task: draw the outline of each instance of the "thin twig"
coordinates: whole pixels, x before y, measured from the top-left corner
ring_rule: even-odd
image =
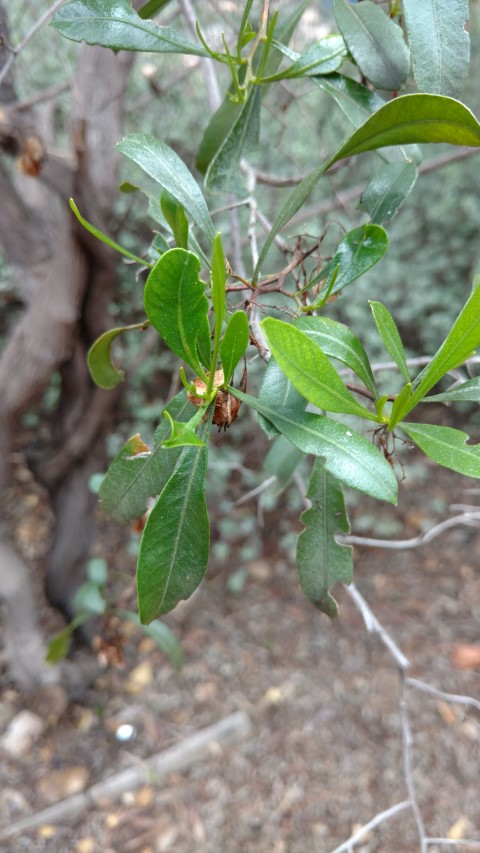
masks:
[[[369,633],[377,633],[380,639],[389,651],[397,664],[402,671],[406,671],[410,666],[410,662],[397,645],[379,621],[364,598],[356,587],[353,582],[349,585],[344,585],[344,588],[356,605],[363,617],[366,628]]]
[[[412,805],[408,799],[397,804],[378,814],[367,823],[360,828],[346,841],[332,851],[332,853],[344,853],[349,850],[368,833],[385,821],[408,808]]]
[[[437,698],[442,699],[453,704],[461,704],[470,706],[480,711],[480,701],[466,695],[454,694],[440,690],[420,680],[409,677],[406,680],[408,685],[420,690]]]
[[[417,548],[433,540],[446,530],[458,525],[476,527],[480,527],[480,510],[473,512],[466,512],[442,521],[423,533],[410,539],[400,540],[391,540],[366,537],[349,534],[341,535],[340,533],[336,538],[339,544],[354,545],[365,547],[382,548],[393,550],[405,550]]]
[[[405,782],[409,796],[410,803],[412,808],[420,842],[420,853],[425,853],[426,849],[425,840],[426,836],[426,832],[416,794],[412,768],[412,749],[413,741],[408,710],[407,695],[407,687],[404,671],[402,674],[402,685],[400,703],[402,735],[402,745],[404,776]]]

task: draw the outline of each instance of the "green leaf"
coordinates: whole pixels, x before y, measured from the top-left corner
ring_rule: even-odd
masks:
[[[45,658],[46,662],[52,665],[57,663],[65,659],[69,651],[70,641],[74,629],[69,624],[68,626],[53,636],[48,645],[47,653]]]
[[[220,351],[221,360],[224,373],[225,383],[229,384],[239,361],[245,352],[249,341],[249,337],[248,318],[244,311],[240,311],[234,312],[229,321],[221,344]]]
[[[208,301],[205,295],[204,283],[199,280],[200,263],[196,255],[183,249],[177,248],[168,251],[158,260],[148,277],[145,287],[144,299],[146,313],[150,321],[165,341],[168,347],[198,373],[202,373],[197,353],[197,338],[201,335],[210,339],[208,328]]]
[[[99,240],[121,254],[145,267],[151,266],[146,260],[141,258],[125,249],[87,221],[80,213],[73,199],[69,198],[69,204],[71,209],[77,219],[85,229]]]
[[[403,0],[403,10],[412,57],[415,80],[420,91],[457,97],[468,74],[470,54],[468,32],[464,29],[469,17],[468,0],[420,0]]]
[[[245,103],[238,103],[227,96],[220,106],[210,119],[199,146],[196,158],[196,166],[199,172],[204,176],[213,158],[217,153],[223,142],[245,107]]]
[[[311,0],[303,0],[281,23],[278,23],[275,29],[275,40],[272,44],[263,73],[267,77],[275,74],[282,60],[282,54],[279,48],[281,42],[284,48],[288,44],[296,29],[304,13]]]
[[[381,302],[370,301],[369,303],[378,330],[385,348],[397,366],[406,382],[410,382],[410,377],[403,346],[396,324],[392,316],[386,307]]]
[[[162,442],[163,449],[170,449],[185,446],[204,446],[204,442],[197,435],[192,428],[201,419],[202,412],[200,409],[187,424],[180,422],[174,421],[167,410],[163,413],[169,423],[172,434]]]
[[[307,404],[306,400],[289,381],[272,355],[267,364],[259,394],[259,401],[264,405],[272,408],[278,405],[286,408],[293,415],[303,413]],[[269,439],[279,434],[279,430],[270,421],[259,414],[259,424]]]
[[[100,488],[99,492],[102,509],[106,515],[122,525],[143,515],[147,508],[148,498],[160,493],[171,475],[176,464],[181,451],[162,449],[162,443],[169,434],[169,424],[163,419],[155,433],[152,452],[138,434],[130,438],[112,462]],[[186,393],[182,390],[169,404],[167,408],[173,420],[187,422],[195,412],[195,407],[187,398]]]
[[[106,389],[113,389],[124,379],[124,370],[116,368],[112,361],[111,348],[113,343],[117,337],[126,331],[137,330],[143,330],[148,326],[148,322],[136,324],[115,328],[108,331],[101,335],[93,344],[87,354],[87,362],[93,381],[100,387]]]
[[[214,346],[215,362],[214,367],[216,367],[216,360],[219,350],[225,312],[226,284],[227,279],[226,264],[220,233],[215,236],[212,251],[211,295],[214,313]]]
[[[336,532],[348,533],[350,529],[342,490],[336,478],[329,474],[321,460],[316,460],[311,475],[307,496],[312,504],[311,508],[302,513],[300,519],[306,528],[298,537],[296,560],[300,583],[305,594],[312,603],[331,618],[338,616],[338,606],[330,591],[333,585],[340,582],[348,584],[352,581],[352,547],[337,544],[335,537]]]
[[[240,162],[243,157],[258,146],[260,121],[261,90],[257,87],[253,87],[250,92],[246,101],[222,143],[210,161],[205,178],[205,187],[207,191],[226,189],[239,193],[243,191],[242,182],[240,178]]]
[[[328,76],[315,78],[315,83],[324,91],[331,96],[354,127],[358,128],[366,122],[371,115],[385,105],[385,101],[376,93],[367,87],[343,75],[336,73]],[[418,163],[423,159],[420,148],[416,145],[404,145],[406,146],[381,148],[377,152],[380,157],[388,162],[397,160]]]
[[[339,360],[354,372],[375,397],[379,394],[368,357],[359,339],[343,324],[326,317],[300,317],[294,321],[294,325],[299,328],[320,347],[326,356]]]
[[[173,473],[159,497],[147,521],[141,542],[137,568],[137,586],[140,621],[144,624],[173,609],[179,601],[189,597],[198,586],[206,571],[209,551],[209,524],[205,496],[205,483],[208,451],[206,447],[184,447]],[[207,444],[211,425],[210,419],[199,428],[199,437]]]
[[[319,346],[296,326],[273,318],[266,318],[261,324],[271,350],[277,362],[291,383],[307,400],[319,408],[329,411],[351,414],[377,422],[377,415],[358,403],[341,379]]]
[[[480,125],[471,111],[458,101],[444,96],[423,94],[412,94],[396,98],[387,103],[360,127],[338,151],[325,168],[329,167],[339,160],[367,151],[391,145],[401,145],[407,143],[444,143],[477,147],[480,146]]]
[[[50,25],[67,38],[71,40],[118,50],[122,49],[131,51],[190,54],[204,57],[208,55],[204,48],[189,41],[169,27],[161,27],[148,20],[143,20],[132,8],[131,2],[127,0],[72,0],[63,5],[57,12]]]
[[[161,196],[160,203],[162,212],[171,228],[177,248],[181,248],[188,249],[188,223],[183,206],[178,202],[170,192],[164,190]]]
[[[272,444],[265,458],[263,466],[265,473],[276,478],[276,482],[273,488],[273,493],[276,497],[283,492],[290,482],[293,475],[304,455],[298,448],[291,444],[285,436],[281,435],[277,435]]]
[[[414,163],[392,163],[387,166],[369,182],[362,195],[359,206],[363,210],[369,214],[372,223],[382,225],[392,219],[400,209],[415,184],[418,173]]]
[[[147,2],[138,10],[139,17],[143,20],[153,17],[172,0],[150,0]]]
[[[197,183],[192,175],[178,155],[164,143],[147,134],[135,133],[124,138],[115,148],[142,168],[144,172],[152,178],[172,195],[209,239],[213,240],[215,232],[204,197]]]
[[[470,438],[465,432],[451,428],[427,424],[406,423],[402,421],[401,428],[418,446],[426,455],[438,464],[470,477],[480,478],[480,445],[469,446],[464,443]]]
[[[78,614],[101,615],[105,612],[106,606],[106,602],[97,584],[92,581],[87,581],[79,586],[75,591],[73,599],[73,609]]]
[[[405,82],[409,74],[410,66],[409,51],[405,43],[401,28],[391,20],[385,12],[369,0],[364,0],[353,5],[346,0],[334,0],[334,10],[337,23],[352,56],[363,75],[377,88],[388,90],[398,90]]]
[[[411,401],[410,410],[418,403],[439,380],[451,369],[463,363],[477,348],[480,344],[480,287],[473,292],[457,318],[444,342],[430,362],[416,378],[413,384],[414,390]]]
[[[461,384],[457,385],[453,388],[442,393],[430,396],[423,397],[422,402],[480,402],[480,377],[476,377]]]
[[[397,396],[393,404],[390,416],[388,420],[388,428],[391,432],[409,410],[409,402],[411,395],[411,384],[409,381],[401,390]]]
[[[327,278],[320,294],[328,291],[330,296],[340,291],[356,280],[382,259],[388,248],[388,236],[385,230],[378,225],[370,225],[366,224],[354,229],[347,233],[339,245],[333,258],[313,281],[308,285],[311,286],[319,280]],[[308,310],[314,310],[316,305],[311,305]],[[334,276],[333,286],[330,288]]]
[[[391,467],[380,452],[368,441],[344,425],[335,421],[331,418],[306,412],[292,412],[288,409],[277,404],[267,405],[262,401],[229,386],[229,392],[251,407],[274,425],[278,431],[287,437],[289,441],[305,453],[324,458],[326,470],[345,484],[380,500],[396,503],[398,487],[396,479]]]
[[[292,61],[291,65],[279,72],[271,76],[262,78],[262,83],[269,83],[283,79],[330,74],[338,70],[346,57],[347,52],[343,38],[336,34],[325,37],[319,42],[309,47],[303,54],[299,54],[276,41],[273,44],[286,56]]]

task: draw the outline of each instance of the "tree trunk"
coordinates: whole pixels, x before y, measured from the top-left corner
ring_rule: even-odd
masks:
[[[114,293],[116,278],[116,254],[79,227],[69,208],[68,199],[72,195],[83,214],[105,232],[111,229],[112,208],[117,186],[118,158],[113,147],[122,136],[122,103],[133,56],[82,45],[72,87],[70,122],[71,155],[67,162],[48,153],[53,140],[45,109],[36,113],[19,110],[12,78],[7,76],[0,88],[0,152],[14,156],[23,174],[7,171],[5,156],[0,164],[0,241],[25,305],[24,313],[12,331],[0,359],[0,495],[5,486],[13,433],[22,412],[40,397],[54,371],[61,371],[61,393],[48,445],[37,447],[31,459],[33,472],[47,488],[55,515],[54,537],[46,568],[46,589],[49,600],[71,618],[72,593],[81,582],[94,531],[93,516],[95,500],[87,488],[90,475],[105,468],[103,432],[120,394],[94,388],[86,366],[86,354],[92,341],[109,326],[107,307]],[[7,586],[1,575],[9,572],[7,559],[3,560],[0,576],[0,597]],[[5,32],[0,7],[0,29]],[[4,64],[0,49],[0,67]]]

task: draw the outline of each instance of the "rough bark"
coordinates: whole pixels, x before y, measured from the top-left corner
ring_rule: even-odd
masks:
[[[47,597],[70,618],[72,592],[79,585],[92,540],[94,499],[87,489],[90,475],[104,468],[103,431],[119,395],[95,389],[87,372],[85,357],[91,342],[108,326],[107,307],[116,286],[116,255],[78,226],[67,204],[72,195],[83,213],[102,230],[109,230],[117,185],[118,157],[112,149],[122,134],[122,102],[132,60],[131,55],[82,46],[72,87],[70,122],[71,156],[61,159],[50,155],[51,133],[44,111],[18,111],[13,78],[9,74],[0,89],[0,241],[25,306],[23,315],[13,329],[0,358],[0,495],[6,483],[12,439],[20,414],[40,396],[54,371],[61,371],[61,391],[59,404],[52,423],[52,435],[49,444],[36,447],[31,459],[34,472],[48,490],[56,518],[53,542],[46,569]],[[7,564],[9,551],[3,550],[3,574],[9,574]],[[5,33],[5,23],[0,5],[0,28]],[[27,175],[12,168],[12,157]]]

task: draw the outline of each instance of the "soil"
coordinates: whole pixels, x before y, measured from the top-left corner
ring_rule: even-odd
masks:
[[[154,754],[241,708],[251,718],[251,733],[230,748],[217,748],[187,771],[148,784],[60,825],[46,824],[0,845],[1,850],[91,853],[330,853],[376,814],[407,798],[402,756],[401,679],[394,660],[377,635],[367,633],[361,615],[345,589],[337,588],[340,618],[332,623],[303,598],[293,566],[275,547],[278,511],[265,515],[265,554],[246,565],[245,587],[234,594],[227,580],[237,567],[233,551],[225,565],[215,566],[198,592],[165,619],[183,645],[184,665],[178,673],[157,646],[130,623],[110,624],[110,639],[97,654],[105,666],[92,685],[52,718],[48,727],[22,758],[2,757],[0,773],[0,820],[3,827]],[[410,674],[441,690],[480,698],[478,661],[467,655],[479,646],[480,584],[478,569],[479,530],[456,526],[423,548],[407,551],[356,548],[355,583],[380,621],[411,662]],[[480,839],[480,718],[478,712],[410,688],[407,697],[413,739],[412,764],[418,802],[428,836]],[[426,466],[421,487],[415,477],[402,483],[400,538],[413,536],[447,514],[450,503],[473,501],[461,491],[473,483],[442,469]],[[42,547],[33,543],[48,537],[48,522],[20,460],[17,466],[16,539],[28,557],[40,566]],[[366,853],[414,853],[420,849],[413,813],[408,808],[366,835],[354,850]],[[134,564],[125,533],[103,521],[99,548],[126,577],[133,577]],[[8,718],[35,704],[2,674],[0,706]],[[351,511],[352,529],[371,513],[379,534],[398,510],[375,510],[364,500]],[[43,605],[41,615],[47,634],[63,626],[61,620]],[[122,743],[116,735],[122,723],[133,737]],[[429,851],[454,850],[436,844]]]

